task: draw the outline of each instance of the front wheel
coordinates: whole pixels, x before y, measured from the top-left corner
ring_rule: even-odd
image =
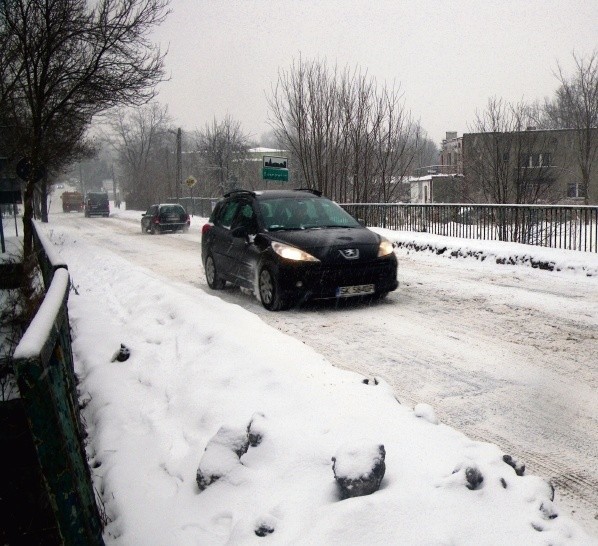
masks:
[[[276,278],[268,266],[264,266],[260,271],[258,279],[258,286],[260,299],[265,309],[272,311],[277,311],[285,308],[285,304],[280,295],[280,292]]]
[[[212,255],[208,255],[205,262],[205,272],[206,278],[208,285],[211,289],[218,290],[222,289],[226,286],[226,281],[219,277]]]

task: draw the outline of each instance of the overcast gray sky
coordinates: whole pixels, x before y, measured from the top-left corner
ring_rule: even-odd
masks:
[[[572,51],[586,56],[598,46],[598,0],[471,0],[455,1],[417,0],[171,0],[172,13],[153,38],[170,49],[165,65],[172,80],[161,85],[158,100],[167,106],[176,123],[187,130],[201,128],[215,117],[220,120],[228,113],[242,124],[244,130],[258,138],[268,130],[266,96],[277,79],[279,68],[288,68],[299,55],[306,59],[325,59],[330,64],[363,68],[380,83],[400,84],[407,107],[433,140],[439,143],[448,131],[467,132],[477,110],[483,110],[489,97],[496,96],[512,101],[541,99],[552,94],[558,85],[554,73],[558,60],[566,71],[572,70]]]

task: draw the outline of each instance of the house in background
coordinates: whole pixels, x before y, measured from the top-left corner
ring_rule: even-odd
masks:
[[[586,196],[578,160],[580,146],[579,131],[572,129],[540,130],[530,127],[524,131],[497,133],[467,133],[460,137],[454,132],[446,132],[446,137],[442,142],[437,164],[415,168],[409,180],[410,188],[410,202],[416,203],[506,203],[570,204],[575,205],[584,204]],[[591,129],[591,140],[594,157],[587,192],[589,205],[598,204],[598,129]]]
[[[412,177],[409,179],[410,189],[410,203],[461,203],[465,202],[464,179],[462,175],[458,174],[429,174],[421,177]]]
[[[586,196],[578,160],[580,143],[578,131],[573,129],[537,130],[530,126],[526,131],[463,134],[461,147],[464,182],[468,201],[475,202],[583,204]],[[589,204],[598,204],[598,129],[592,129],[591,139],[595,157],[587,194]]]
[[[409,180],[410,188],[410,203],[458,203],[465,202],[466,196],[464,190],[462,144],[463,137],[457,137],[457,132],[446,132],[446,138],[442,141],[438,164],[418,168],[414,170],[413,175]]]
[[[446,137],[442,142],[440,153],[440,158],[441,174],[463,174],[463,158],[462,149],[463,137],[457,137],[457,132],[446,132]]]

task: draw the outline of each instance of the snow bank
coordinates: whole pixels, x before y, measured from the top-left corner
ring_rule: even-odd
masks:
[[[568,271],[593,276],[598,276],[598,254],[593,253],[549,248],[498,241],[485,241],[441,236],[426,233],[406,232],[400,232],[376,228],[371,228],[396,244],[399,248],[438,255],[451,259],[471,258],[482,261],[488,260],[499,264],[520,265],[552,271]]]

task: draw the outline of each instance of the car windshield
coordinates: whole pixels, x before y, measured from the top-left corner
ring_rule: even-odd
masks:
[[[337,227],[350,228],[362,227],[355,219],[338,205],[330,200],[318,197],[306,197],[302,196],[295,198],[279,198],[263,200],[259,204],[265,227],[268,231],[287,230],[337,228]]]

